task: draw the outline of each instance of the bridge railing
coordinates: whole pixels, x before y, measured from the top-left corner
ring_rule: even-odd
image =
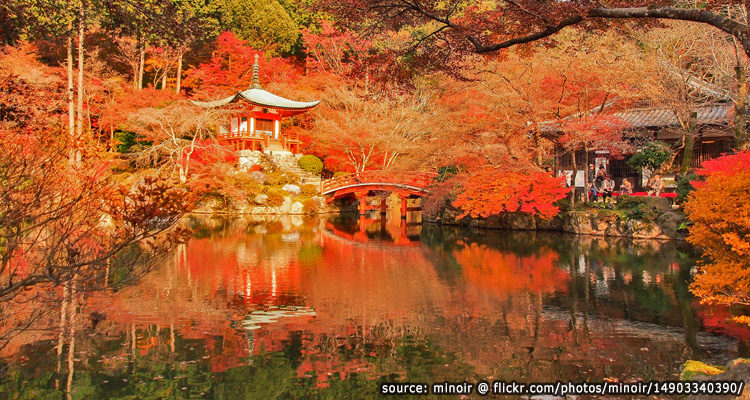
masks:
[[[401,185],[409,186],[423,189],[429,186],[438,175],[437,173],[420,171],[398,171],[394,172],[388,171],[372,170],[358,173],[353,173],[322,181],[321,182],[321,193],[326,193],[340,188],[365,184],[378,184]]]

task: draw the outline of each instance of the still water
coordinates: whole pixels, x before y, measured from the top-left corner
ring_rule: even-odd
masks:
[[[688,358],[723,364],[729,359],[750,354],[750,331],[726,322],[727,310],[699,305],[687,290],[696,255],[680,242],[637,242],[547,233],[487,231],[344,218],[314,219],[287,217],[268,219],[190,217],[185,223],[196,231],[188,245],[181,245],[165,264],[133,286],[113,294],[87,294],[82,300],[74,340],[58,355],[56,333],[43,331],[6,347],[0,384],[0,398],[101,399],[358,399],[377,398],[381,382],[475,382],[483,379],[528,382],[677,379],[680,364]]]

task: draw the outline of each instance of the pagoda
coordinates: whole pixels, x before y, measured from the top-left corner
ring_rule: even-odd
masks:
[[[238,151],[244,150],[270,152],[283,152],[295,154],[299,154],[301,142],[297,133],[281,133],[281,120],[307,111],[318,105],[321,101],[305,102],[295,101],[278,96],[262,89],[259,83],[259,74],[258,57],[256,53],[253,68],[253,76],[252,85],[246,90],[226,98],[208,102],[193,101],[196,105],[207,108],[228,107],[229,122],[216,124],[216,136],[220,143],[231,147]]]

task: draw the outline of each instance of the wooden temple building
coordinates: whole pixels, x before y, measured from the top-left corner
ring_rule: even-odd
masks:
[[[297,133],[281,132],[281,123],[282,119],[306,112],[319,104],[321,100],[309,102],[303,102],[287,99],[263,90],[259,82],[259,76],[258,55],[253,66],[253,78],[252,85],[246,90],[223,99],[207,102],[192,102],[196,105],[207,108],[225,108],[228,121],[216,124],[216,137],[221,143],[233,148],[237,151],[247,150],[269,152],[285,152],[295,154],[300,154],[301,141]]]

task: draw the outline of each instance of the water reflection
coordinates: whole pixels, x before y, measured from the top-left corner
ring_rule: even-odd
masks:
[[[689,357],[719,363],[748,352],[749,330],[727,323],[725,309],[700,307],[686,290],[695,256],[678,243],[638,242],[526,232],[494,232],[403,224],[399,221],[360,220],[337,217],[330,220],[281,217],[273,219],[192,217],[185,223],[195,230],[195,239],[177,249],[172,260],[134,286],[115,294],[78,294],[74,303],[64,303],[76,310],[75,326],[62,342],[54,329],[41,338],[25,336],[6,348],[8,367],[0,387],[0,397],[33,398],[66,394],[71,398],[375,398],[379,382],[397,380],[431,382],[494,379],[530,381],[676,378],[679,364]]]

